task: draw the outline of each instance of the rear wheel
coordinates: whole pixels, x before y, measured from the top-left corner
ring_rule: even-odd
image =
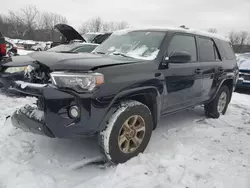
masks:
[[[100,143],[102,152],[104,153],[108,160],[115,164],[119,163],[123,163],[135,156],[144,151],[147,146],[151,136],[153,128],[153,121],[152,117],[151,112],[148,107],[141,103],[136,101],[127,101],[122,103],[122,104],[111,117],[104,131],[100,132]]]
[[[205,113],[207,117],[214,118],[220,118],[218,117],[222,114],[223,115],[225,114],[229,103],[230,97],[230,93],[228,87],[225,85],[220,88],[220,89],[214,100],[210,102],[211,103],[205,105]]]

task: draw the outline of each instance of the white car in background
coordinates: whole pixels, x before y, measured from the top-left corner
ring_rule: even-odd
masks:
[[[46,43],[42,42],[40,43],[38,43],[32,46],[31,49],[31,50],[38,51],[45,51],[46,49]]]

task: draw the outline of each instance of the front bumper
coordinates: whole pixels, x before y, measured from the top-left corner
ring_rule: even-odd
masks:
[[[248,80],[249,79],[245,80],[244,77],[240,77],[237,82],[236,87],[237,88],[250,88],[250,79]]]
[[[42,121],[37,120],[24,110],[22,109],[17,110],[12,116],[11,120],[13,125],[26,131],[29,131],[34,133],[41,134],[51,137],[66,138],[71,138],[85,136],[91,136],[95,134],[100,131],[100,125],[102,121],[108,110],[108,106],[99,102],[95,93],[89,93],[81,94],[75,93],[71,91],[63,91],[58,89],[53,86],[49,85],[38,85],[34,84],[26,85],[21,85],[16,82],[10,87],[10,90],[23,93],[28,94],[37,98],[37,105],[33,108],[40,111],[44,113]],[[77,106],[79,109],[80,116],[76,118],[72,118],[69,114],[69,109],[73,106]]]
[[[43,117],[37,117],[37,113],[44,113],[31,106],[27,105],[14,112],[11,118],[12,124],[16,127],[21,129],[27,132],[31,132],[36,134],[45,135],[49,137],[55,137],[48,127],[46,126],[44,122]]]
[[[12,85],[15,80],[24,80],[24,73],[22,72],[10,74],[1,72],[0,75],[0,89],[5,90],[3,91],[8,91],[8,88]]]

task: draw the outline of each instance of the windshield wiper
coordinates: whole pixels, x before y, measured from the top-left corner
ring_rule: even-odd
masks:
[[[117,55],[128,58],[134,58],[123,53],[117,52],[113,52],[112,55]]]

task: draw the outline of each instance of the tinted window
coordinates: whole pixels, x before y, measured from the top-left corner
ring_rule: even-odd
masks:
[[[235,55],[231,45],[227,42],[222,42],[222,46],[224,50],[225,54],[224,54],[226,59],[235,59]]]
[[[191,56],[191,60],[193,61],[197,61],[197,52],[195,38],[191,36],[179,35],[175,35],[172,39],[169,46],[168,51],[169,56],[172,52],[186,52],[190,54]]]
[[[93,51],[97,46],[95,45],[85,45],[83,46],[78,48],[73,51],[76,52],[88,52],[89,53]]]
[[[211,39],[203,38],[198,38],[200,57],[200,61],[204,62],[211,61],[216,61],[216,49],[214,43]]]

